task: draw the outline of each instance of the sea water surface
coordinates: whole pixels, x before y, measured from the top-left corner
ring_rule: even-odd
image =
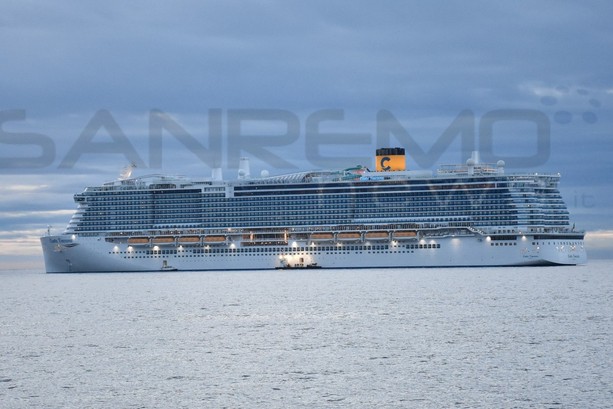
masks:
[[[298,408],[447,408],[613,408],[613,275],[610,262],[595,262],[579,267],[331,270],[48,275],[37,272],[0,272],[0,407],[5,408]]]

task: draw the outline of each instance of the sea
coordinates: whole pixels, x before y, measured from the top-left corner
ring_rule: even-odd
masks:
[[[613,407],[613,262],[596,260],[584,266],[566,267],[234,271],[230,272],[180,272],[50,275],[37,271],[5,271],[0,273],[0,408],[609,408]]]

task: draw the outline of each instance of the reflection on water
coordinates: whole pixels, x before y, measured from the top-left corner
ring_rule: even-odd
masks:
[[[613,275],[604,261],[580,267],[443,269],[331,270],[123,274],[48,275],[36,273],[0,273],[0,400],[7,408],[92,407],[388,407],[607,407],[613,400]]]

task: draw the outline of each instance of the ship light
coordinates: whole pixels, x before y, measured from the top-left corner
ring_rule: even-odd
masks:
[[[526,241],[527,239],[525,235],[522,236],[522,241]]]
[[[119,250],[119,248],[116,244],[113,248],[114,253],[115,252],[118,252]]]
[[[132,252],[133,251],[133,247],[132,246],[128,246],[127,248],[128,252]]]
[[[491,237],[489,236],[487,236],[486,239],[486,241],[489,241],[487,242],[491,241]]]
[[[159,251],[159,245],[158,247],[157,245],[153,247],[154,252],[155,251]]]
[[[74,242],[76,240],[76,236],[74,233],[71,237],[71,238]]]
[[[231,243],[233,244],[230,244],[230,248],[233,249],[237,248],[236,247],[235,243]]]
[[[296,241],[292,242],[292,247],[297,247],[298,246]]]

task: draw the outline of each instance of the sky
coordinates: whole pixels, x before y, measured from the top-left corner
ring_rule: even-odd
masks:
[[[286,173],[300,170],[345,167],[361,164],[372,167],[375,148],[400,145],[407,148],[409,169],[435,169],[441,163],[463,163],[473,149],[480,149],[482,160],[505,160],[508,172],[561,172],[561,191],[576,227],[587,231],[588,256],[603,257],[613,254],[613,126],[613,3],[606,1],[457,1],[200,1],[4,1],[0,18],[0,269],[43,267],[38,237],[47,231],[62,232],[75,209],[73,194],[93,185],[116,179],[124,165],[136,163],[135,176],[153,173],[183,174],[194,178],[210,176],[212,167],[221,167],[226,178],[235,178],[239,157],[250,156],[252,175]]]

